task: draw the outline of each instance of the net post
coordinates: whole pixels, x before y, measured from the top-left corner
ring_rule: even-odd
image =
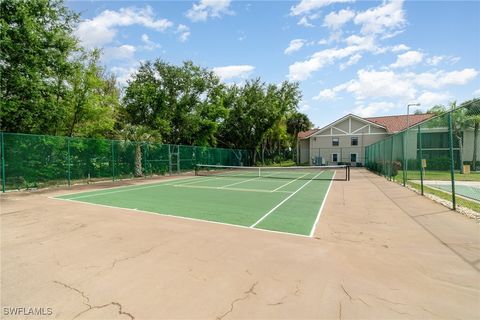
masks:
[[[449,140],[449,144],[450,164],[451,186],[452,200],[452,204],[453,210],[456,210],[456,203],[455,188],[455,184],[454,163],[453,142],[452,121],[451,112],[449,112],[448,115],[448,120]]]
[[[419,152],[419,156],[418,154],[419,160],[420,179],[421,181],[421,194],[424,195],[424,176],[423,159],[422,140],[421,126],[419,124],[418,129],[418,136]]]
[[[5,167],[6,169],[5,162],[5,157],[4,138],[4,134],[2,131],[1,136],[1,156],[2,174],[2,193],[5,193],[6,189],[6,178]]]
[[[115,181],[115,165],[114,148],[114,140],[111,140],[111,150],[112,160],[111,158],[112,164],[112,181]]]
[[[71,137],[67,137],[67,166],[68,170],[67,174],[68,180],[68,185],[70,188],[71,184],[71,156],[70,143]]]

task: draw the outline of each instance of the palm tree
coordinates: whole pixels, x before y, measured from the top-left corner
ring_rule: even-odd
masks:
[[[142,150],[141,146],[146,143],[161,142],[160,134],[156,131],[144,126],[127,124],[120,133],[123,138],[130,141],[134,142],[135,146],[135,163],[134,176],[139,177],[143,175],[142,164]]]
[[[475,171],[477,170],[477,164],[478,142],[480,127],[480,98],[476,98],[465,102],[461,104],[466,110],[466,115],[469,122],[471,122],[474,128],[474,138],[473,149],[472,166],[472,170]]]

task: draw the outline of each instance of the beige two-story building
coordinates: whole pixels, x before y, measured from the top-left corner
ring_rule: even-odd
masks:
[[[407,120],[407,115],[403,115],[363,118],[352,114],[348,114],[340,119],[331,123],[324,127],[298,133],[297,154],[297,161],[302,164],[319,165],[326,165],[349,164],[353,166],[364,165],[365,146],[370,145],[402,130],[431,118],[433,114],[419,114],[409,115]]]

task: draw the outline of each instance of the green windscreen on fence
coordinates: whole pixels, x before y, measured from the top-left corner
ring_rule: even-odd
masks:
[[[54,185],[68,185],[78,183],[86,183],[104,180],[113,180],[169,174],[173,174],[193,170],[197,164],[223,165],[240,166],[249,164],[249,153],[245,150],[190,146],[114,140],[38,135],[7,133],[0,133],[1,171],[2,191],[44,187]]]
[[[366,168],[390,179],[416,189],[423,194],[427,193],[451,202],[454,209],[457,203],[480,212],[480,109],[478,98],[471,103],[439,115],[434,115],[429,119],[365,148]]]

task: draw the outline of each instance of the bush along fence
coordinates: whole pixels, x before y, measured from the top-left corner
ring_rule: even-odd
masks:
[[[370,170],[393,180],[417,189],[422,195],[427,193],[451,202],[452,206],[455,210],[458,203],[480,213],[480,139],[479,135],[480,117],[480,108],[478,103],[468,104],[436,116],[376,143],[366,147],[365,153],[366,167]]]
[[[55,136],[6,133],[0,133],[1,173],[2,191],[36,188],[57,185],[69,185],[77,183],[87,183],[104,180],[112,180],[170,174],[174,174],[193,170],[196,164],[247,165],[249,161],[248,151],[244,150],[178,145],[162,144],[142,142]]]

